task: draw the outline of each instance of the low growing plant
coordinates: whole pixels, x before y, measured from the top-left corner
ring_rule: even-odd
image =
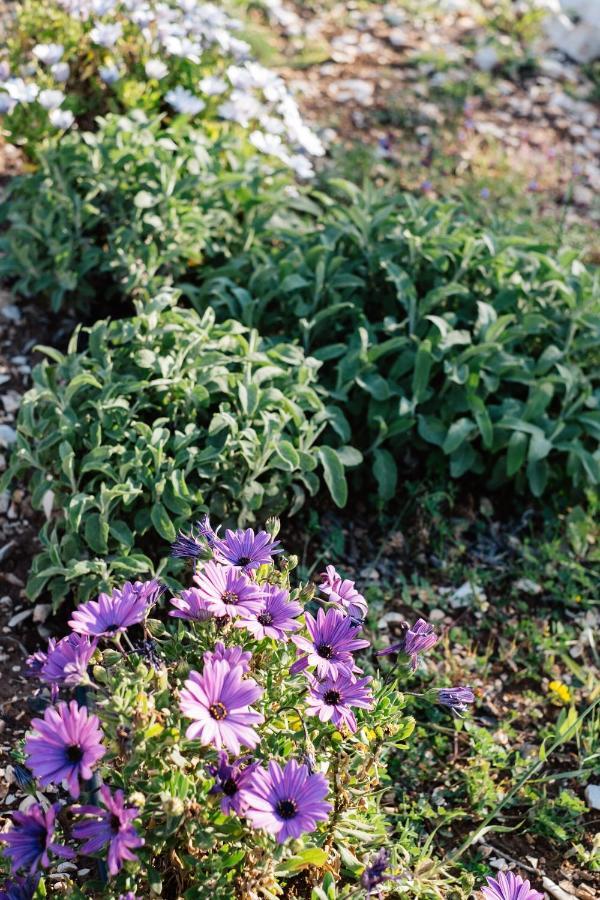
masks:
[[[278,523],[270,521],[269,532],[229,531],[221,538],[205,517],[191,535],[180,534],[173,551],[194,559],[193,586],[162,601],[157,580],[129,583],[79,607],[70,617],[70,633],[30,659],[30,669],[45,685],[38,699],[44,717],[35,718],[19,756],[18,775],[28,797],[0,839],[14,872],[29,873],[29,898],[45,870],[54,871],[61,858],[78,859],[91,871],[84,880],[69,869],[51,888],[72,897],[273,898],[281,896],[352,897],[413,885],[413,876],[389,831],[381,804],[389,786],[385,764],[390,751],[402,751],[415,726],[402,690],[438,637],[424,620],[405,627],[400,641],[383,651],[394,659],[384,678],[366,652],[370,642],[365,627],[368,605],[353,583],[328,566],[319,586],[291,583],[296,559],[284,554],[276,538]],[[467,688],[432,689],[427,696],[458,714],[475,698]],[[452,894],[466,899],[470,883]]]
[[[339,506],[346,501],[345,466],[359,463],[361,456],[349,447],[334,449],[322,435],[331,417],[319,394],[316,374],[320,364],[292,343],[262,340],[256,332],[232,321],[217,324],[211,309],[201,317],[194,311],[169,306],[174,297],[166,293],[132,318],[98,322],[90,328],[76,331],[65,354],[43,347],[48,359],[34,368],[32,389],[24,396],[18,420],[18,440],[2,484],[27,474],[34,507],[44,510],[48,520],[41,533],[43,551],[35,558],[27,589],[31,599],[48,590],[56,606],[70,592],[78,600],[121,579],[170,572],[164,559],[156,571],[153,562],[181,524],[210,506],[221,517],[239,515],[242,522],[252,521],[258,512],[279,512],[290,502],[292,512],[320,488],[320,472]]]

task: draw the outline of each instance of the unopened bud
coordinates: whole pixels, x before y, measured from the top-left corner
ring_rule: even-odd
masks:
[[[275,540],[280,531],[281,523],[278,517],[273,516],[268,518],[266,522],[266,529],[272,540]]]

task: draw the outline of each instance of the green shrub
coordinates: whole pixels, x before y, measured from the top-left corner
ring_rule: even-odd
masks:
[[[148,556],[168,556],[165,546],[175,538],[177,528],[206,509],[223,518],[239,514],[240,522],[252,522],[256,513],[277,513],[292,501],[292,512],[319,489],[321,469],[337,503],[345,503],[346,487],[343,465],[359,463],[361,456],[347,447],[337,452],[320,438],[330,416],[319,396],[315,375],[320,364],[291,343],[263,341],[258,334],[233,321],[215,324],[214,314],[167,307],[167,295],[130,320],[102,321],[73,336],[66,355],[46,347],[50,359],[35,367],[33,388],[24,396],[19,418],[18,441],[3,483],[27,473],[34,507],[44,509],[49,519],[42,531],[43,552],[36,557],[27,587],[31,598],[48,589],[56,605],[71,591],[82,598],[119,579],[157,574],[167,578],[173,564],[164,561],[156,573]],[[87,334],[87,349],[77,348]]]
[[[16,290],[29,297],[47,296],[56,311],[67,301],[87,312],[94,298],[103,303],[144,292],[151,296],[164,281],[179,279],[188,269],[209,260],[218,265],[234,250],[240,251],[276,207],[283,206],[283,188],[290,183],[289,175],[275,174],[240,141],[221,136],[217,138],[180,120],[169,128],[163,127],[160,116],[149,121],[141,112],[130,116],[109,116],[99,121],[98,133],[73,133],[50,145],[40,155],[38,171],[15,178],[0,209],[0,217],[8,226],[0,245],[4,255],[0,262],[0,275],[14,280]]]
[[[413,448],[434,467],[449,468],[451,476],[485,475],[494,488],[514,479],[518,489],[527,486],[537,496],[556,484],[600,482],[600,384],[597,349],[600,341],[600,281],[568,251],[555,259],[547,248],[511,234],[492,234],[473,223],[457,205],[388,195],[334,180],[315,197],[321,208],[318,216],[304,219],[304,226],[271,228],[260,243],[219,268],[200,272],[204,284],[187,284],[184,289],[199,309],[210,303],[220,316],[231,316],[266,333],[300,333],[305,350],[325,363],[319,377],[331,397],[350,412],[352,429],[362,450],[366,452],[383,501],[393,497],[400,473],[397,463],[405,447]]]

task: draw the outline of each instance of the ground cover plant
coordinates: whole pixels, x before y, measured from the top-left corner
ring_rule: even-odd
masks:
[[[240,515],[240,522],[252,521],[258,513],[297,509],[318,490],[323,477],[337,503],[346,498],[345,465],[360,462],[360,455],[348,446],[333,448],[323,434],[330,418],[315,381],[319,363],[293,344],[264,340],[234,320],[219,325],[210,309],[203,315],[173,306],[174,298],[169,292],[143,307],[135,318],[98,322],[83,334],[76,333],[65,355],[48,347],[48,359],[36,368],[33,388],[22,400],[20,437],[3,483],[27,472],[34,506],[45,510],[48,520],[41,533],[42,548],[33,565],[27,589],[32,599],[49,590],[55,606],[68,595],[81,600],[123,578],[153,574],[168,575],[166,558],[156,571],[152,560],[175,535],[179,525],[207,508],[222,516]]]
[[[1,838],[13,871],[29,877],[22,894],[30,896],[44,870],[78,854],[99,859],[97,874],[89,876],[85,887],[67,873],[62,888],[75,897],[162,896],[238,896],[275,897],[301,883],[315,897],[347,897],[411,879],[391,858],[381,801],[390,784],[385,775],[386,758],[394,748],[404,750],[415,725],[402,690],[439,638],[423,619],[407,627],[401,640],[382,651],[393,660],[384,679],[370,659],[356,656],[370,645],[363,628],[369,605],[353,584],[328,566],[318,585],[290,583],[296,560],[282,553],[274,521],[269,532],[228,531],[220,538],[206,517],[191,534],[180,534],[173,551],[194,560],[193,586],[163,601],[157,580],[129,583],[79,607],[71,616],[69,633],[29,659],[32,674],[42,682],[43,717],[36,718],[18,758],[27,801]],[[463,686],[428,690],[427,697],[455,714],[465,714],[475,696]],[[455,897],[466,897],[469,879],[456,886]],[[495,896],[493,880],[485,896]]]

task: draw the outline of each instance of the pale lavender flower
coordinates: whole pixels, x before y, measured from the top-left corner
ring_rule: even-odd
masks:
[[[169,615],[173,617],[194,621],[204,622],[213,617],[213,615],[206,600],[200,591],[196,588],[192,588],[182,591],[180,596],[171,598],[170,603],[176,608],[170,611]]]
[[[64,62],[59,62],[53,65],[52,65],[50,70],[56,82],[63,83],[67,81],[69,77],[70,71],[68,63]]]
[[[54,110],[59,108],[65,99],[65,96],[63,92],[59,90],[52,90],[48,89],[40,92],[38,97],[38,101],[43,108],[47,110]]]
[[[56,109],[49,112],[49,120],[54,127],[60,130],[66,130],[74,124],[75,118],[73,113],[70,110]]]
[[[370,709],[373,704],[373,696],[368,686],[373,678],[369,676],[356,680],[345,674],[339,674],[334,677],[327,677],[321,683],[315,680],[311,681],[306,711],[308,715],[317,715],[322,722],[331,721],[336,726],[346,726],[351,733],[357,732],[357,723],[352,707]]]
[[[240,568],[209,561],[204,568],[194,575],[194,579],[198,593],[209,609],[217,618],[227,615],[233,617],[240,615],[245,617],[252,614],[260,608],[261,596],[261,588],[249,579]]]
[[[301,626],[295,619],[302,613],[303,607],[298,602],[290,601],[288,591],[277,586],[267,584],[262,586],[262,593],[260,599],[260,606],[248,616],[237,621],[236,626],[246,629],[258,639],[267,637],[282,641],[288,641],[288,633],[298,631]]]
[[[49,641],[48,653],[39,674],[40,679],[46,683],[59,685],[63,684],[76,685],[88,682],[87,668],[97,646],[96,641],[91,641],[87,635],[71,634],[61,640],[57,643]]]
[[[280,541],[273,541],[267,532],[261,531],[255,534],[252,528],[234,531],[227,529],[225,538],[214,542],[215,558],[226,564],[242,567],[246,572],[258,568],[262,565],[267,565],[273,563],[273,555],[281,553],[282,549],[278,547]]]
[[[343,579],[337,572],[334,566],[329,565],[321,575],[322,581],[320,590],[327,595],[330,602],[335,603],[352,618],[362,623],[368,612],[368,605],[366,599],[356,590],[355,582],[348,579]]]
[[[318,822],[326,820],[332,809],[331,804],[325,800],[328,792],[328,785],[324,776],[319,773],[310,775],[305,765],[290,759],[283,770],[275,760],[270,761],[267,770],[260,766],[255,769],[244,798],[247,807],[245,815],[253,827],[265,830],[276,838],[280,844],[289,838],[299,838],[302,834],[314,831]]]
[[[98,71],[101,79],[106,85],[111,85],[117,82],[121,76],[120,70],[115,65],[111,65],[107,66],[101,66]]]
[[[217,76],[204,76],[199,83],[199,89],[205,94],[209,96],[219,95],[225,92],[228,88],[228,84],[224,79]]]
[[[260,739],[253,726],[263,723],[264,717],[251,708],[251,704],[262,696],[264,690],[251,678],[243,679],[243,670],[241,666],[233,668],[224,660],[205,661],[203,673],[192,671],[180,696],[180,709],[184,715],[194,720],[185,733],[188,739],[198,739],[205,745],[212,745],[219,749],[224,746],[237,755],[242,745],[252,748],[256,747]]]
[[[290,670],[294,674],[308,667],[316,666],[318,677],[323,678],[330,676],[334,677],[340,674],[351,675],[355,667],[352,653],[369,645],[369,640],[357,638],[360,628],[353,625],[349,618],[333,607],[325,612],[320,609],[315,620],[309,612],[305,612],[305,622],[310,636],[310,640],[300,635],[293,635],[292,639],[301,652],[307,654],[294,662]]]
[[[97,599],[80,605],[73,613],[69,624],[74,631],[92,636],[113,637],[133,625],[143,622],[149,610],[156,600],[162,589],[160,584],[155,579],[144,582],[126,582],[121,589],[114,589],[111,595],[101,593]]]
[[[90,32],[90,37],[92,41],[98,45],[108,49],[112,48],[116,43],[118,39],[122,36],[123,30],[121,23],[98,23]]]
[[[460,714],[468,709],[468,704],[473,703],[475,698],[471,689],[463,687],[455,687],[451,688],[438,689],[437,694],[437,701],[442,705],[449,707],[454,712]]]
[[[7,79],[3,86],[11,98],[18,103],[29,103],[34,101],[37,97],[39,93],[39,87],[35,84],[31,83],[27,83],[20,77]]]
[[[205,102],[190,91],[181,86],[177,86],[166,93],[165,100],[177,113],[182,114],[195,115],[200,112],[205,108]]]
[[[213,651],[205,651],[203,659],[211,663],[220,660],[225,660],[233,670],[237,665],[241,667],[244,673],[248,672],[251,669],[249,664],[253,654],[239,646],[226,647],[221,641],[217,641]]]
[[[215,785],[211,788],[210,794],[223,794],[220,803],[221,811],[228,816],[233,812],[243,816],[246,808],[245,794],[253,772],[257,768],[257,763],[245,764],[248,758],[243,758],[230,763],[226,751],[220,751],[218,766],[209,765],[209,772],[215,779]]]
[[[138,858],[132,851],[142,846],[144,842],[131,822],[138,816],[138,808],[126,805],[123,790],[116,790],[113,795],[107,786],[103,785],[99,792],[104,808],[91,805],[73,808],[74,813],[93,817],[78,825],[72,830],[75,838],[85,841],[81,849],[84,854],[96,854],[108,846],[108,871],[112,877],[119,872],[125,861],[134,861]]]
[[[77,702],[73,700],[68,704],[61,702],[55,707],[46,708],[43,719],[36,718],[32,720],[33,734],[25,741],[25,751],[28,757],[28,765],[43,787],[52,784],[58,784],[65,781],[72,797],[77,798],[80,792],[80,779],[87,780],[93,776],[93,767],[106,751],[102,743],[103,735],[97,715],[89,715],[85,707],[79,708]]]
[[[497,878],[487,877],[488,886],[481,889],[482,897],[486,900],[543,900],[543,894],[531,888],[529,880],[524,880],[521,876],[508,872],[506,873],[500,872]]]
[[[377,656],[389,655],[395,653],[403,654],[408,657],[410,666],[414,672],[417,668],[421,653],[430,649],[436,644],[439,638],[434,632],[433,626],[422,619],[418,619],[414,626],[407,629],[402,639],[383,650],[377,652]]]
[[[147,77],[160,80],[166,76],[169,70],[167,65],[161,60],[157,58],[153,59],[149,59],[145,65],[145,72]]]
[[[26,867],[32,875],[40,866],[46,867],[50,866],[50,853],[66,858],[71,858],[75,855],[72,850],[53,841],[55,830],[55,821],[61,804],[55,804],[44,810],[40,804],[34,803],[24,812],[16,811],[12,813],[13,828],[6,832],[0,834],[0,840],[6,844],[4,855],[12,857],[11,866],[13,872]]]
[[[54,65],[60,61],[64,52],[64,46],[61,44],[52,43],[44,44],[40,43],[33,47],[33,55],[43,64],[49,66]]]
[[[10,114],[14,109],[17,104],[17,100],[14,99],[4,92],[0,92],[0,115],[6,114]]]

